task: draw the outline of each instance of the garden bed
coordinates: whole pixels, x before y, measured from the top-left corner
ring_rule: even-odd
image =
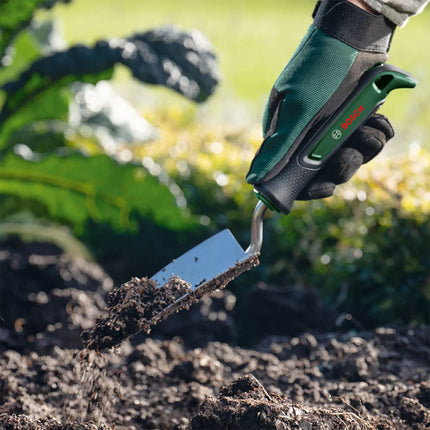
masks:
[[[413,328],[400,325],[369,330],[336,331],[335,323],[329,331],[305,330],[294,333],[273,335],[269,330],[250,346],[238,346],[237,330],[240,314],[234,314],[234,297],[228,290],[191,307],[190,311],[175,315],[177,332],[168,323],[149,335],[138,336],[102,353],[84,350],[74,332],[94,326],[106,292],[107,278],[92,266],[65,256],[56,248],[46,250],[16,244],[1,248],[2,283],[0,293],[7,306],[2,307],[4,321],[0,342],[0,429],[7,429],[245,429],[425,429],[430,427],[430,385],[428,381],[428,359],[430,355],[430,331],[428,327]],[[26,305],[25,297],[40,301],[44,311],[36,330],[21,322],[12,328],[5,311],[12,308],[11,297],[25,308],[30,321],[35,320],[38,307]],[[7,294],[7,289],[14,285],[30,285],[23,280],[33,278],[33,291],[20,296]],[[306,303],[299,294],[285,292],[289,306]],[[308,301],[309,312],[318,318],[317,305]],[[274,308],[266,306],[266,318],[273,317]],[[264,328],[264,313],[261,307],[257,316]],[[183,333],[200,332],[200,336],[178,336]],[[60,267],[62,275],[53,275]]]

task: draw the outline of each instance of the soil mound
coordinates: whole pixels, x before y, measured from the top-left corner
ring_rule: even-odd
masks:
[[[82,330],[92,327],[105,306],[104,295],[114,286],[111,278],[96,264],[79,257],[66,254],[57,246],[49,243],[39,242],[28,243],[15,238],[0,243],[0,318],[0,350],[10,348],[27,352],[34,350],[47,353],[54,345],[70,348],[82,348],[80,337]]]
[[[222,428],[255,430],[266,429],[283,430],[294,429],[309,429],[316,428],[321,430],[370,428],[377,429],[394,429],[386,420],[373,419],[369,421],[360,417],[354,412],[345,412],[334,409],[314,408],[290,402],[277,395],[270,395],[259,381],[252,375],[246,375],[237,379],[226,387],[222,388],[217,399],[208,399],[203,403],[197,416],[192,419],[190,430],[217,430]]]

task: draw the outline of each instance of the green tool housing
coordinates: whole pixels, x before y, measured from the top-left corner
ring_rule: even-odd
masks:
[[[274,177],[267,181],[255,185],[254,190],[258,198],[271,209],[287,214],[290,212],[293,203],[301,191],[306,188],[313,178],[329,159],[342,147],[346,145],[351,134],[365,122],[384,102],[387,96],[393,89],[402,88],[412,88],[416,86],[417,82],[413,76],[407,72],[394,66],[386,64],[381,64],[370,69],[362,76],[357,87],[335,113],[329,118],[316,130],[312,136],[301,143],[291,156],[285,167]]]

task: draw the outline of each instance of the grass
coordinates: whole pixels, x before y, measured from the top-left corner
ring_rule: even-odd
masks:
[[[62,20],[65,37],[68,43],[91,43],[101,38],[125,36],[165,24],[176,24],[185,29],[198,28],[210,39],[218,55],[223,77],[219,92],[223,97],[216,97],[212,103],[218,104],[218,110],[222,109],[226,99],[244,102],[260,115],[272,84],[294,51],[310,23],[314,0],[308,0],[166,0],[162,1],[134,0],[76,0],[69,5],[60,5],[53,9],[53,14]],[[417,77],[419,85],[415,91],[403,90],[393,92],[383,109],[393,122],[403,137],[409,141],[418,140],[426,146],[425,137],[430,131],[430,80],[430,57],[428,53],[428,29],[430,25],[430,7],[422,14],[413,18],[407,26],[396,31],[390,55],[390,63],[409,71]],[[117,83],[126,85],[127,74],[122,70],[117,76]],[[174,96],[169,102],[175,102]]]

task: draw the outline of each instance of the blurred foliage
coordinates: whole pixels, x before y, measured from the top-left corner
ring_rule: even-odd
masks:
[[[13,0],[2,0],[0,3],[0,29],[1,33],[0,44],[0,61],[10,61],[4,58],[7,48],[11,49],[10,45],[13,40],[23,29],[29,25],[35,13],[38,8],[52,8],[57,1],[69,2],[71,0],[27,0],[18,2]]]
[[[6,0],[0,3],[0,53],[2,57],[0,77],[0,208],[3,217],[13,223],[20,218],[19,213],[29,211],[37,218],[63,223],[82,235],[88,222],[107,223],[116,231],[136,231],[138,224],[137,219],[143,219],[173,231],[194,229],[197,223],[186,209],[186,201],[181,190],[166,173],[149,158],[135,159],[126,144],[146,141],[154,136],[154,130],[126,102],[109,90],[108,83],[90,88],[81,85],[112,79],[115,64],[119,63],[128,67],[134,77],[141,82],[165,86],[196,102],[203,102],[213,93],[218,81],[218,71],[215,56],[207,39],[197,31],[183,32],[174,27],[164,27],[123,38],[98,41],[93,47],[77,45],[61,51],[57,51],[52,35],[56,26],[36,26],[32,17],[38,7],[52,7],[57,1],[23,0],[18,3]],[[9,67],[16,72],[22,66],[19,77],[8,73]]]
[[[70,43],[93,43],[106,35],[120,37],[124,27],[136,31],[143,27],[165,25],[173,22],[185,28],[197,28],[206,35],[217,49],[221,71],[224,77],[217,91],[220,104],[227,109],[225,95],[247,102],[260,115],[272,85],[300,42],[312,20],[311,16],[316,0],[290,0],[286,1],[272,0],[199,0],[165,0],[161,2],[134,0],[121,0],[121,7],[116,0],[76,0],[72,9],[61,4],[53,10],[55,16],[60,18],[64,24],[65,39]],[[384,112],[393,122],[410,130],[411,138],[416,139],[420,133],[427,136],[430,131],[430,79],[430,57],[426,43],[430,26],[430,6],[423,13],[411,19],[406,27],[396,30],[390,52],[389,62],[413,74],[419,81],[417,91],[401,91],[390,93],[390,100],[384,107]],[[127,73],[117,73],[116,82],[122,86],[126,84]],[[430,142],[423,142],[429,148]],[[171,97],[166,95],[166,103]],[[121,22],[117,20],[121,13]],[[44,16],[51,13],[42,12]],[[211,99],[210,105],[216,100]]]
[[[265,236],[261,256],[261,265],[247,277],[281,285],[295,284],[319,288],[327,302],[351,314],[365,325],[381,324],[398,320],[414,323],[430,323],[430,192],[428,186],[430,175],[430,153],[416,143],[410,145],[408,153],[387,158],[383,155],[360,169],[359,174],[349,183],[339,187],[333,198],[309,202],[297,202],[290,216],[275,214],[265,222]],[[249,240],[251,216],[256,200],[249,185],[243,179],[253,155],[249,147],[258,145],[260,133],[259,129],[232,127],[225,124],[216,125],[196,119],[194,108],[180,110],[172,106],[157,112],[147,112],[146,116],[162,130],[159,140],[136,149],[141,157],[149,154],[168,171],[184,192],[191,211],[201,215],[201,222],[208,225],[208,230],[216,231],[225,227],[230,228],[245,248]],[[246,294],[246,287],[237,279],[239,294]]]

